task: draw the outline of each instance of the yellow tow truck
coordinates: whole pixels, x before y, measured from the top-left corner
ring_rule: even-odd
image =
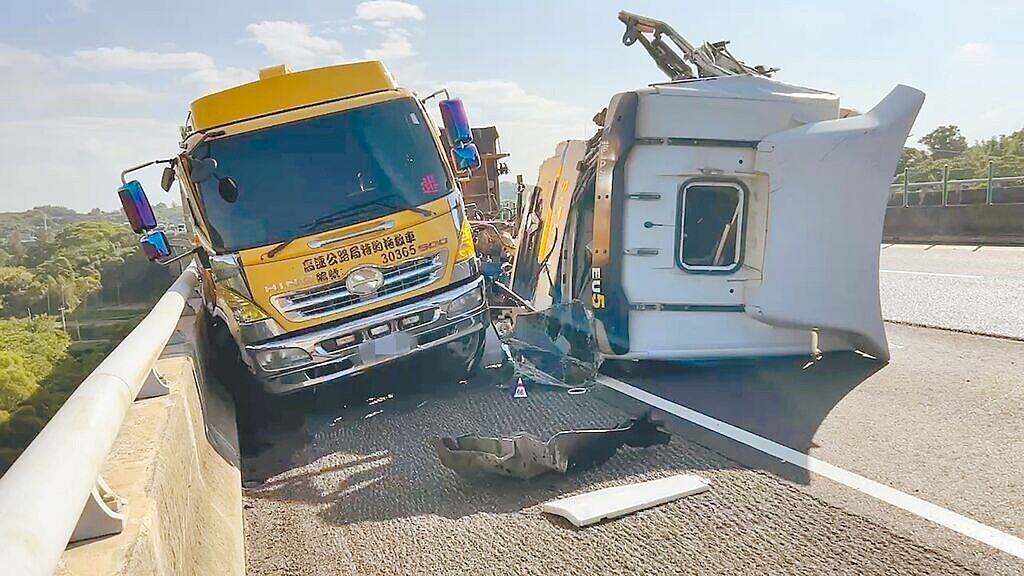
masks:
[[[164,263],[193,255],[200,264],[203,297],[215,340],[231,343],[267,393],[284,394],[338,380],[420,351],[435,350],[449,365],[470,371],[481,356],[488,319],[484,291],[458,181],[481,164],[461,99],[439,101],[447,142],[443,143],[423,104],[412,92],[398,86],[381,61],[368,61],[295,72],[280,66],[261,70],[259,80],[199,98],[192,103],[177,156],[132,167],[122,173],[121,202],[147,256]],[[177,179],[192,243],[191,249],[174,257],[138,181],[125,182],[126,173],[155,163],[165,163],[162,185],[167,191]]]

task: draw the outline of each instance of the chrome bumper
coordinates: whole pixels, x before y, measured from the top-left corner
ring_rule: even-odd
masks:
[[[348,376],[356,375],[376,366],[425,350],[431,349],[473,334],[483,329],[488,321],[486,303],[483,297],[479,307],[451,316],[447,315],[447,304],[474,290],[483,291],[484,278],[480,277],[472,283],[367,317],[308,333],[245,346],[246,361],[269,394],[285,394]],[[312,359],[307,363],[277,371],[262,370],[254,356],[261,351],[291,349],[303,349]],[[380,342],[387,337],[400,338],[406,343],[400,350],[381,350]],[[370,328],[377,329],[388,325],[390,333],[376,337],[370,335]],[[336,340],[354,335],[356,342],[341,346],[336,345]],[[401,328],[401,323],[415,318],[417,323],[406,328]]]

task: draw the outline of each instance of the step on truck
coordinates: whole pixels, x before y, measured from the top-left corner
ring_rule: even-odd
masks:
[[[439,101],[447,142],[443,143],[422,102],[410,91],[399,87],[381,62],[370,61],[292,72],[281,66],[261,70],[258,80],[199,98],[192,103],[176,157],[135,166],[122,173],[121,203],[148,257],[166,263],[194,255],[201,270],[202,298],[211,321],[212,338],[237,349],[241,360],[269,394],[289,393],[354,375],[417,352],[434,351],[460,369],[471,369],[481,353],[488,318],[484,290],[458,182],[481,164],[461,99]],[[166,236],[160,231],[139,181],[125,182],[127,172],[162,162],[165,166],[161,186],[167,191],[177,180],[192,246],[174,256]]]
[[[564,141],[540,168],[537,184],[520,202],[528,212],[522,216],[511,286],[515,293],[563,324],[587,318],[592,326],[575,328],[590,335],[600,357],[631,359],[708,359],[809,354],[833,350],[858,350],[884,361],[889,357],[878,297],[879,247],[890,184],[906,138],[924,99],[924,93],[901,84],[864,115],[841,107],[838,95],[775,80],[772,69],[740,63],[720,41],[695,48],[663,22],[623,12],[624,44],[641,43],[671,80],[615,95],[595,120],[601,128],[590,141]],[[571,303],[587,308],[586,315],[556,312]]]

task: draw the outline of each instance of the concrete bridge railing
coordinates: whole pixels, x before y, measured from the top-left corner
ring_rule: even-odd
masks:
[[[152,573],[201,573],[198,561],[189,560],[202,537],[220,540],[230,551],[211,561],[225,563],[216,573],[232,574],[244,571],[241,528],[241,501],[237,457],[210,458],[214,451],[204,433],[206,417],[196,348],[183,340],[180,327],[196,323],[196,316],[181,316],[199,281],[196,264],[188,266],[140,324],[88,376],[0,480],[0,564],[4,573],[22,576],[48,576],[54,573]],[[186,354],[160,360],[173,334],[179,344],[191,346]],[[202,491],[214,491],[224,489],[226,504],[218,508]],[[221,415],[234,433],[233,414],[228,407]],[[210,523],[194,516],[215,516]],[[206,535],[192,534],[207,525]],[[89,558],[88,550],[99,552]]]

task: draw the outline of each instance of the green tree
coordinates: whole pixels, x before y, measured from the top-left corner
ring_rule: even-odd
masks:
[[[13,412],[5,426],[6,430],[2,431],[7,447],[25,448],[45,425],[46,421],[36,414],[35,408],[29,405],[23,405]]]
[[[896,176],[900,178],[905,169],[912,169],[916,166],[919,166],[929,160],[928,154],[926,151],[910,147],[905,147],[898,162],[896,170]]]
[[[45,296],[46,286],[40,282],[30,269],[18,266],[12,267],[0,267],[0,312],[8,316],[27,315],[28,309]],[[36,314],[45,311],[37,309]]]
[[[38,316],[31,319],[17,318],[0,320],[0,351],[10,351],[22,357],[29,372],[36,380],[41,380],[49,374],[55,366],[67,355],[70,339],[59,327],[54,318],[46,316]]]
[[[7,412],[13,411],[21,401],[29,397],[39,389],[38,381],[28,368],[23,357],[16,352],[3,349],[0,353],[0,410]]]
[[[18,264],[21,262],[25,255],[26,250],[24,246],[20,230],[15,229],[10,232],[8,243],[8,251],[13,259],[13,263]]]
[[[937,127],[918,141],[921,144],[927,147],[932,157],[937,159],[952,158],[960,155],[968,149],[968,144],[966,138],[962,135],[958,126],[951,125]]]

